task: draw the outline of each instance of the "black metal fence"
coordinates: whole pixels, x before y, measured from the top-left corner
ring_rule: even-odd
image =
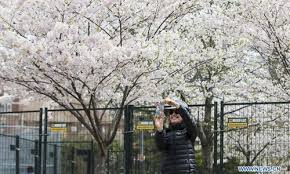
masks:
[[[38,153],[39,143],[39,118],[41,110],[36,111],[12,112],[1,113],[0,118],[0,165],[0,173],[3,174],[16,174],[24,173],[30,170],[35,170],[39,163],[39,157]]]
[[[220,150],[220,164],[220,173],[228,172],[226,173],[238,173],[238,166],[276,166],[280,169],[279,173],[284,174],[289,173],[290,169],[290,102],[272,102],[250,103],[225,103],[221,102],[221,111],[220,128],[221,132]]]
[[[90,134],[82,124],[73,116],[69,110],[57,110],[42,109],[35,111],[11,112],[0,113],[0,174],[25,174],[32,171],[36,174],[89,174],[100,173],[94,170],[98,161],[96,157],[98,153],[98,148],[94,142]],[[290,131],[290,116],[289,110],[290,102],[250,103],[225,103],[221,102],[219,109],[217,103],[208,106],[202,105],[190,105],[191,114],[197,122],[202,122],[205,118],[206,112],[205,108],[210,106],[210,121],[211,131],[214,135],[212,139],[213,149],[213,172],[221,174],[228,173],[238,173],[237,166],[249,165],[270,166],[280,166],[282,171],[280,173],[289,171],[290,143],[289,133]],[[106,170],[106,174],[158,174],[160,166],[160,154],[157,150],[154,143],[154,134],[152,118],[154,115],[155,107],[135,107],[131,105],[124,108],[124,114],[117,134],[107,153]],[[198,160],[198,166],[202,168],[201,151],[201,144],[199,139],[196,140],[195,148]],[[114,118],[110,116],[115,114],[107,113],[108,118],[105,122],[109,125]],[[121,108],[116,108],[108,112],[115,112]],[[81,109],[77,112],[83,112]]]
[[[96,172],[95,167],[98,163],[98,159],[95,159],[99,152],[97,147],[91,135],[83,125],[71,114],[71,110],[57,109],[59,110],[48,110],[47,108],[34,111],[10,112],[0,112],[0,174],[25,174],[29,173],[38,174],[92,174]],[[112,158],[118,153],[110,149],[109,155],[107,162],[107,166],[114,166],[118,165],[123,166],[123,160],[118,159],[118,162]],[[119,130],[116,135],[116,139],[113,143],[118,149],[123,155],[123,144],[122,144],[116,140],[123,140],[123,132]],[[105,130],[109,120],[114,118],[110,118],[104,120],[103,127]],[[108,170],[108,173],[112,173],[116,170]],[[76,112],[84,112],[83,110],[79,110]],[[118,154],[118,158],[123,157]],[[124,125],[122,121],[120,126]]]

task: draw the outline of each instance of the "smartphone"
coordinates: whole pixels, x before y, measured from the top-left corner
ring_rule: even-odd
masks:
[[[164,104],[160,102],[157,102],[156,105],[155,116],[164,116]]]

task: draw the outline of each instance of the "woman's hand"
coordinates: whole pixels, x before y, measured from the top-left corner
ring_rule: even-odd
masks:
[[[160,132],[163,130],[164,117],[162,116],[156,116],[154,119],[154,123],[157,130]]]
[[[168,97],[164,99],[163,102],[164,103],[169,105],[172,106],[176,107],[178,109],[179,108],[179,104],[174,100]]]

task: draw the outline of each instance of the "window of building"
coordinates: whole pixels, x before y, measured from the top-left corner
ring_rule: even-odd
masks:
[[[0,112],[11,112],[12,110],[12,104],[10,103],[6,103],[4,104],[0,104]]]

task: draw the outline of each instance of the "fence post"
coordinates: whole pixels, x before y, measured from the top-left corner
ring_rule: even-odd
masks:
[[[94,169],[94,165],[93,161],[94,163],[93,159],[94,153],[94,147],[93,149],[94,145],[93,139],[90,144],[90,152],[88,157],[88,161],[89,167],[88,168],[89,172],[87,173],[92,174],[94,174],[93,167]]]
[[[58,145],[54,144],[54,174],[57,174],[58,164],[57,166],[58,162],[58,159],[57,146]]]
[[[19,155],[20,151],[20,139],[18,135],[14,138],[16,138],[15,141],[16,139],[15,144],[15,154],[16,156],[15,155],[16,159],[16,174],[20,174],[20,153]]]
[[[44,140],[43,144],[44,142],[43,154],[44,152],[43,157],[43,174],[46,174],[46,170],[48,170],[46,168],[47,164],[46,166],[47,160],[47,138],[48,132],[47,134],[48,120],[48,110],[49,109],[45,108],[44,117],[44,132],[43,136]]]
[[[94,150],[94,142],[92,141],[91,147],[92,151],[91,158],[92,169],[92,173],[90,174],[94,174],[95,172],[95,163]]]
[[[220,121],[220,161],[219,170],[219,174],[223,174],[223,152],[224,154],[223,148],[224,144],[223,146],[224,140],[224,103],[225,102],[221,101],[221,106]]]
[[[72,147],[71,154],[71,159],[72,157],[71,162],[71,174],[74,174],[74,168],[75,160],[74,162],[75,158],[75,149],[76,148]]]
[[[39,115],[39,133],[38,148],[38,155],[39,159],[37,163],[38,163],[37,166],[37,170],[36,168],[37,172],[35,173],[40,174],[41,174],[41,170],[42,158],[42,133],[43,135],[42,131],[43,121],[42,123],[43,119],[43,110],[44,109],[40,108]]]
[[[34,143],[34,147],[35,145],[34,150],[34,168],[35,174],[39,174],[38,171],[38,166],[39,156],[39,152],[38,147],[39,149],[39,144],[38,140],[35,140]]]
[[[132,140],[133,130],[133,110],[134,106],[132,105],[126,105],[125,109],[125,113],[124,134],[124,155],[125,157],[124,162],[125,174],[131,174],[132,172],[132,152],[133,144]]]
[[[107,172],[105,173],[109,174],[110,172],[110,147],[107,152]]]
[[[217,146],[219,145],[217,143],[218,139],[217,137],[218,133],[218,127],[217,129],[218,123],[217,125],[218,119],[217,121],[218,117],[218,110],[217,106],[218,108],[217,102],[214,102],[214,161],[213,168],[214,174],[217,174],[217,160],[218,156],[217,152],[218,148]]]

